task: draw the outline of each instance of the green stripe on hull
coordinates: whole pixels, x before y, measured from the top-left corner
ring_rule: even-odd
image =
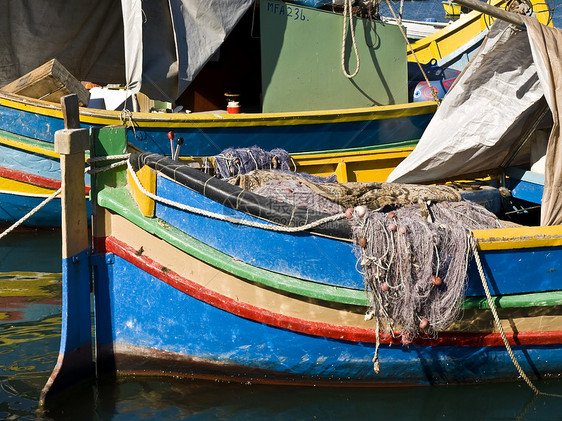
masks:
[[[7,139],[12,141],[19,142],[32,146],[38,147],[50,150],[50,151],[54,151],[54,143],[48,142],[43,141],[32,138],[19,135],[9,132],[0,129],[0,137]]]
[[[234,261],[227,255],[193,238],[176,228],[154,218],[146,218],[141,214],[129,192],[126,188],[104,189],[97,198],[100,205],[117,213],[136,225],[183,251],[213,266],[239,277],[262,285],[289,293],[314,299],[349,305],[355,305],[365,307],[369,304],[364,291],[315,283],[264,270],[239,261]],[[497,296],[493,297],[496,308],[517,308],[540,307],[562,305],[562,291]],[[486,297],[467,297],[462,306],[462,310],[479,309],[490,309]]]
[[[347,148],[327,150],[318,151],[302,152],[294,153],[290,155],[297,157],[303,155],[307,156],[310,155],[340,154],[375,151],[391,151],[395,149],[407,148],[411,147],[415,147],[419,141],[419,139],[412,140],[403,141],[370,146],[354,148]]]

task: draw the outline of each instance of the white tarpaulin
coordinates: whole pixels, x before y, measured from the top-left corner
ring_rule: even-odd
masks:
[[[468,66],[448,93],[415,149],[390,175],[386,181],[409,183],[420,183],[452,178],[469,174],[495,170],[508,160],[530,128],[540,117],[545,107],[545,99],[552,113],[554,124],[548,144],[545,168],[545,186],[542,204],[541,224],[545,225],[562,224],[562,146],[560,142],[559,113],[558,103],[562,101],[562,59],[561,54],[562,30],[541,25],[535,18],[524,17],[527,30],[518,29],[498,20],[490,30],[489,36],[479,53]]]
[[[562,149],[560,133],[560,104],[562,100],[562,30],[555,28],[548,28],[531,19],[527,18],[525,22],[527,27],[534,61],[537,65],[538,76],[543,87],[545,97],[553,116],[553,126],[548,143],[545,165],[545,183],[541,211],[541,225],[548,225],[562,224]]]
[[[498,168],[510,155],[513,145],[538,116],[543,104],[543,90],[539,82],[526,31],[519,29],[497,20],[490,29],[488,37],[484,42],[478,54],[461,74],[446,96],[413,152],[390,174],[387,181],[410,183],[429,182]]]

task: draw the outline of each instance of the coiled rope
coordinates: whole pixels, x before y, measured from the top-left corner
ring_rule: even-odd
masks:
[[[360,66],[360,60],[354,31],[353,27],[353,23],[352,4],[353,0],[344,0],[343,21],[342,46],[342,58],[341,60],[342,70],[345,76],[350,79],[354,78],[358,74]],[[345,48],[348,23],[347,19],[349,14],[349,26],[351,34],[353,48],[356,59],[357,64],[355,72],[353,74],[349,74],[346,69],[345,64]]]
[[[493,315],[495,324],[501,336],[507,351],[520,376],[533,391],[536,395],[542,395],[554,397],[562,397],[562,395],[542,392],[537,388],[525,373],[516,358],[506,336],[498,315],[491,295],[489,289],[485,273],[484,272],[477,248],[477,242],[472,232],[469,238],[470,246],[472,250],[476,263],[489,306]]]

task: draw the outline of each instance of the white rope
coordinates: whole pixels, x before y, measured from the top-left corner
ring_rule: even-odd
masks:
[[[130,161],[127,161],[128,170],[135,183],[141,192],[151,199],[163,204],[174,207],[181,210],[207,217],[236,224],[278,232],[298,232],[308,230],[323,224],[339,220],[345,218],[345,213],[336,214],[298,227],[287,227],[262,223],[254,222],[219,214],[190,206],[160,197],[146,190],[142,185],[131,165]]]
[[[342,58],[341,60],[342,70],[345,76],[350,79],[354,78],[358,74],[360,66],[360,62],[358,50],[353,27],[352,0],[344,0],[343,23],[342,46]],[[349,24],[355,56],[356,56],[357,65],[356,69],[354,73],[350,75],[347,71],[345,65],[345,49],[347,29],[347,15],[349,11]]]
[[[493,315],[495,324],[501,336],[507,351],[520,376],[533,391],[537,395],[543,395],[557,397],[562,397],[562,395],[556,394],[552,394],[539,391],[537,387],[532,382],[525,373],[519,364],[514,354],[506,336],[498,315],[491,295],[489,290],[487,281],[479,255],[476,243],[476,240],[472,232],[469,238],[470,244],[477,266],[489,306]]]
[[[0,239],[6,236],[11,232],[21,225],[61,193],[62,187],[56,191],[46,198],[38,205],[17,221],[0,234]],[[122,154],[124,155],[119,155],[99,157],[91,158],[87,160],[88,163],[92,163],[97,162],[111,160],[128,158],[131,154]],[[111,169],[121,165],[125,164],[126,161],[120,161],[105,167],[93,170],[89,167],[85,168],[85,173],[93,174]]]
[[[131,154],[127,152],[127,154],[116,155],[106,156],[95,157],[87,159],[87,163],[89,164],[97,162],[101,162],[110,160],[123,159],[127,159],[129,158]]]
[[[120,158],[120,161],[112,163],[112,164],[98,168],[91,168],[91,166],[86,168],[85,172],[91,174],[96,174],[102,172],[124,165],[127,161],[131,154],[123,154],[119,155],[115,155],[96,157],[88,159],[87,162],[89,164],[100,162],[108,161],[112,161]]]
[[[43,207],[61,193],[62,187],[56,191],[49,196],[43,201],[29,212],[0,234],[0,240],[18,227],[24,222],[32,216]]]

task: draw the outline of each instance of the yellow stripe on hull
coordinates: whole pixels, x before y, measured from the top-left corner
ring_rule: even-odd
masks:
[[[0,192],[5,193],[20,195],[33,196],[42,196],[46,197],[52,194],[55,190],[47,188],[37,186],[20,181],[18,181],[3,177],[0,177]]]
[[[436,104],[432,101],[361,108],[283,113],[264,113],[232,114],[217,112],[183,114],[185,113],[143,113],[137,112],[130,114],[135,126],[147,128],[165,127],[171,129],[180,127],[189,128],[230,127],[277,126],[285,126],[363,121],[423,115],[436,111]],[[44,101],[15,95],[2,92],[0,96],[0,104],[18,110],[62,119],[62,113],[57,105]],[[112,125],[129,124],[127,119],[122,119],[120,111],[101,110],[84,108],[80,108],[80,119],[83,124]]]
[[[530,248],[539,247],[562,246],[562,226],[557,226],[525,227],[518,227],[488,230],[475,230],[473,232],[478,241],[479,250],[500,250]]]
[[[418,60],[422,63],[427,63],[433,59],[439,60],[454,52],[474,38],[491,25],[493,18],[476,11],[473,11],[463,16],[457,21],[438,31],[412,44],[412,48]],[[552,26],[548,5],[540,0],[530,0],[533,4],[533,11],[540,22]],[[497,7],[505,7],[506,0],[492,0],[490,4]],[[416,61],[411,49],[408,52],[408,60],[414,62]]]

